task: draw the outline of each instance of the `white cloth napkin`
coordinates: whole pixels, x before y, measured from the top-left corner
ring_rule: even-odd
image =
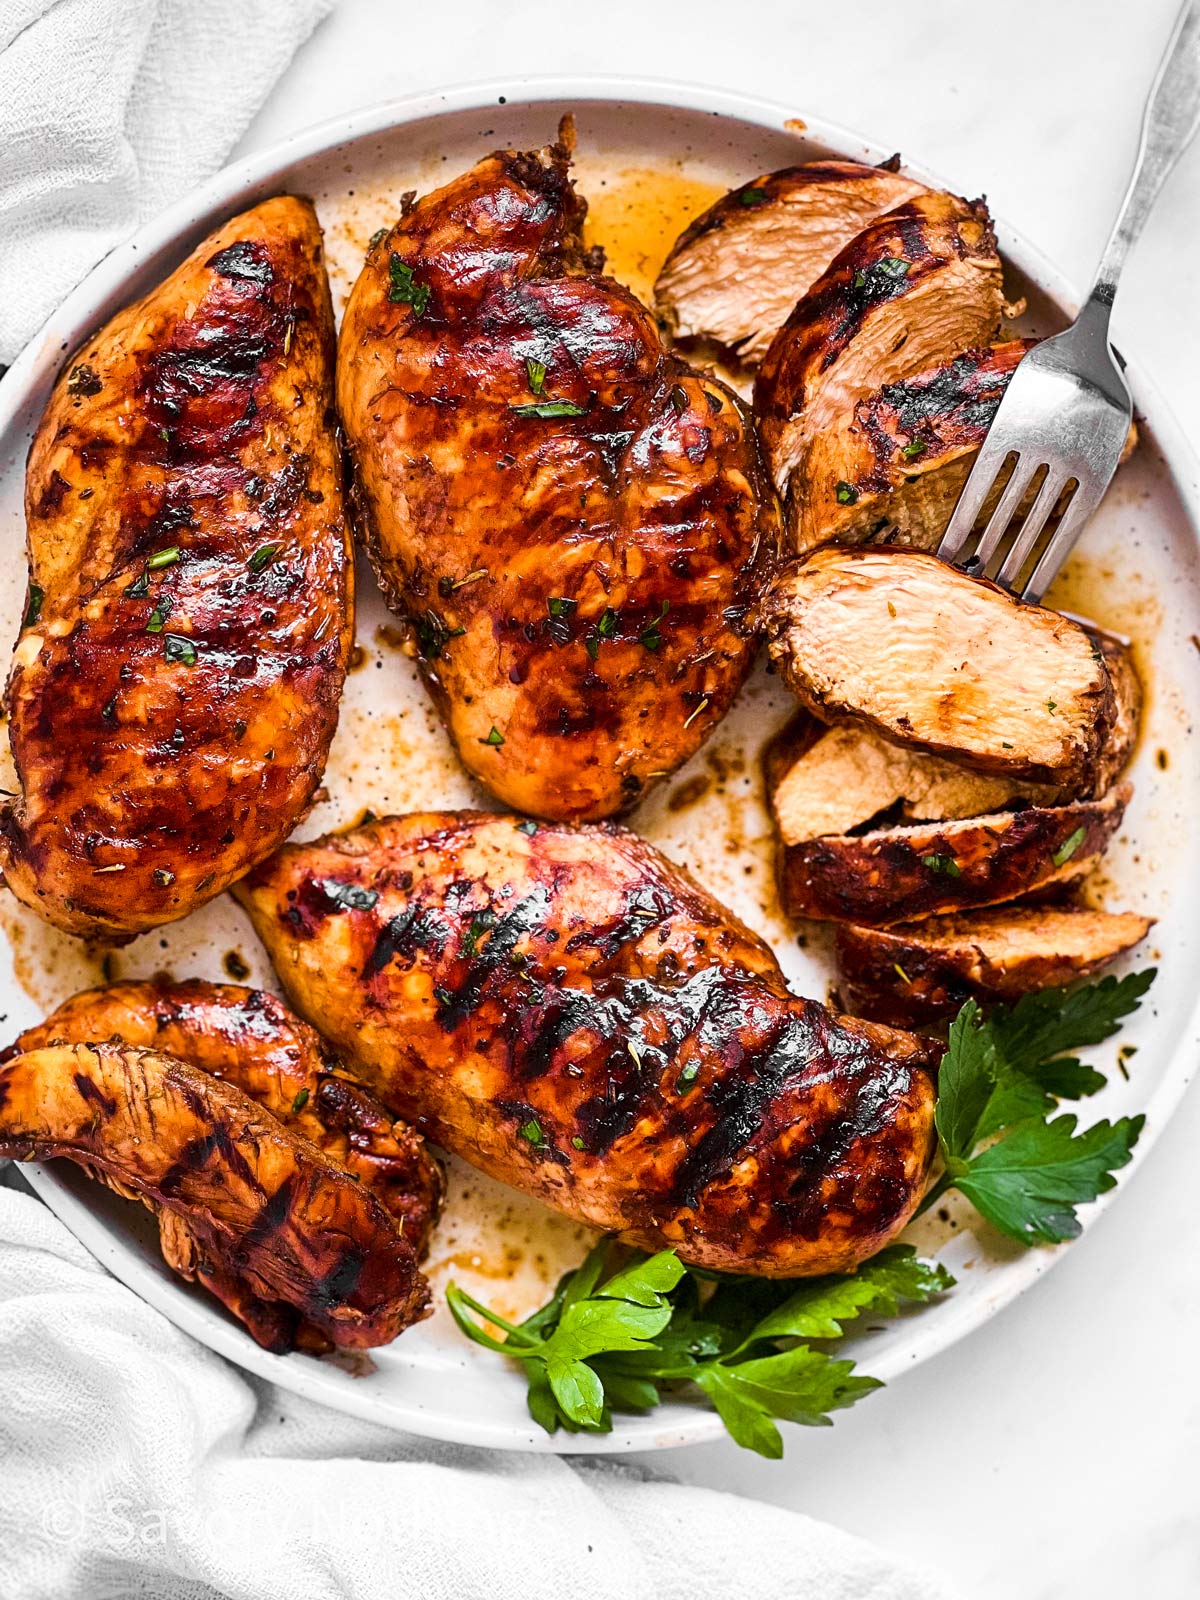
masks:
[[[335,0],[0,0],[0,363],[8,365],[74,285],[137,225],[219,168],[297,49]]]
[[[859,1540],[802,1516],[727,1495],[643,1477],[618,1466],[431,1444],[341,1416],[249,1378],[191,1340],[104,1271],[39,1201],[0,1182],[0,1595],[5,1600],[216,1600],[563,1600],[724,1600],[745,1593],[767,1600],[947,1600],[940,1583],[899,1565]]]

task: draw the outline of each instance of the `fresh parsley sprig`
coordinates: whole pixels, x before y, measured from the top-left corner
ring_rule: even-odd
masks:
[[[940,1069],[935,1117],[943,1174],[924,1199],[925,1210],[951,1188],[958,1188],[983,1216],[1003,1233],[1022,1244],[1051,1244],[1079,1236],[1080,1226],[1076,1208],[1114,1187],[1113,1173],[1128,1163],[1145,1121],[1139,1116],[1099,1122],[1079,1133],[1075,1115],[1053,1115],[1060,1100],[1079,1101],[1105,1087],[1105,1077],[1069,1052],[1101,1042],[1116,1033],[1121,1020],[1138,1008],[1156,973],[1153,968],[1118,979],[1111,977],[1070,990],[1051,989],[1021,998],[1013,1008],[996,1007],[985,1022],[973,1000],[965,1004],[950,1028],[948,1048]]]
[[[905,1302],[926,1302],[954,1284],[945,1268],[919,1260],[910,1246],[891,1246],[850,1276],[793,1281],[722,1279],[684,1266],[671,1250],[645,1258],[606,1240],[596,1245],[579,1268],[565,1275],[549,1302],[520,1324],[510,1324],[452,1283],[447,1291],[450,1308],[461,1330],[473,1341],[521,1362],[526,1373],[530,1414],[546,1431],[611,1431],[613,1410],[648,1410],[660,1403],[662,1386],[696,1385],[709,1399],[736,1443],[772,1458],[781,1457],[784,1443],[773,1419],[827,1426],[831,1411],[847,1407],[879,1386],[878,1380],[856,1373],[853,1361],[836,1358],[821,1346],[842,1337],[846,1324],[867,1312],[895,1316]],[[477,1318],[484,1319],[506,1335],[498,1339]]]

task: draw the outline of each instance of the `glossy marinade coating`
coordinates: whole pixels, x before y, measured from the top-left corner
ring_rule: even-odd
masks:
[[[389,603],[410,621],[424,677],[465,767],[503,801],[528,813],[568,820],[598,819],[624,811],[692,754],[727,711],[753,660],[753,642],[743,620],[777,533],[775,505],[748,416],[734,392],[666,352],[652,314],[625,288],[599,273],[579,237],[585,206],[572,187],[565,149],[533,153],[499,152],[416,204],[371,249],[347,307],[339,345],[337,396],[354,466],[356,516]]]
[[[780,1277],[851,1269],[900,1231],[919,1199],[932,1149],[933,1087],[920,1049],[910,1037],[853,1023],[789,992],[769,949],[677,868],[623,828],[537,826],[510,816],[445,813],[394,818],[312,844],[286,847],[238,887],[293,1005],[320,1025],[350,1066],[386,1103],[440,1144],[569,1215],[650,1250],[672,1244],[690,1262],[728,1271]]]
[[[239,986],[195,980],[183,983],[131,981],[75,994],[41,1023],[24,1031],[0,1059],[53,1044],[82,1044],[114,1040],[133,1048],[150,1048],[172,1056],[241,1090],[292,1132],[306,1138],[376,1194],[418,1254],[423,1253],[440,1209],[444,1185],[440,1166],[418,1134],[397,1120],[344,1069],[316,1032],[271,994]]]
[[[291,1306],[326,1342],[339,1347],[364,1348],[389,1342],[428,1310],[428,1290],[412,1249],[376,1198],[305,1139],[290,1133],[239,1091],[168,1055],[118,1044],[53,1046],[13,1057],[0,1067],[0,1154],[22,1160],[66,1157],[112,1181],[119,1189],[185,1221],[203,1256],[259,1300]]]
[[[308,202],[281,196],[217,229],[161,286],[113,318],[69,361],[54,390],[32,447],[25,487],[31,588],[7,692],[13,752],[23,794],[0,819],[0,863],[11,890],[54,924],[72,933],[123,937],[183,916],[215,895],[285,838],[317,789],[331,739],[352,637],[352,584],[332,402],[334,331],[318,221]]]

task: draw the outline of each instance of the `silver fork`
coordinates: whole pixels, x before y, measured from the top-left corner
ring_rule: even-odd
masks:
[[[1104,494],[1119,463],[1132,416],[1132,401],[1120,358],[1109,344],[1109,320],[1120,271],[1167,177],[1200,124],[1200,0],[1187,0],[1177,19],[1145,108],[1139,149],[1131,177],[1086,304],[1070,328],[1037,344],[1017,365],[936,553],[972,572],[990,573],[1001,555],[995,581],[1032,601],[1040,601]],[[1015,455],[1012,470],[973,551],[966,553],[979,515],[1007,460]],[[1051,514],[1069,492],[1060,520],[1022,587],[1019,582]],[[1010,546],[1001,553],[1001,540],[1039,473],[1044,473],[1031,506]]]

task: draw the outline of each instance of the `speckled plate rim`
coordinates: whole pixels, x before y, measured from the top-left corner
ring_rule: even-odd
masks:
[[[631,104],[709,115],[777,133],[790,132],[851,158],[879,162],[890,150],[834,122],[805,115],[801,126],[794,108],[724,90],[663,80],[580,76],[545,76],[470,84],[384,103],[317,124],[224,169],[117,246],[66,299],[0,382],[0,452],[11,446],[10,430],[21,428],[32,401],[41,404],[65,354],[91,332],[98,312],[135,273],[154,269],[157,257],[191,247],[217,222],[274,191],[279,176],[296,164],[328,154],[343,144],[432,117],[508,106],[510,111],[547,102]],[[307,1358],[266,1353],[216,1308],[182,1290],[164,1265],[153,1262],[47,1166],[29,1166],[22,1173],[40,1198],[109,1271],[191,1336],[250,1372],[343,1412],[424,1436],[473,1445],[578,1454],[604,1454],[654,1450],[704,1442],[723,1436],[720,1419],[704,1409],[677,1402],[643,1418],[620,1419],[610,1435],[546,1435],[535,1427],[477,1417],[466,1425],[418,1402],[381,1404],[376,1393]],[[1059,1260],[1065,1247],[1029,1251],[997,1264],[995,1293],[962,1301],[959,1309],[922,1323],[920,1315],[910,1318],[904,1348],[872,1363],[871,1372],[887,1382],[956,1342],[1014,1300]],[[1127,366],[1139,413],[1149,424],[1200,549],[1200,463],[1163,397],[1133,360]],[[1084,1213],[1085,1228],[1091,1228],[1143,1162],[1190,1082],[1200,1050],[1200,1002],[1198,997],[1145,1110],[1146,1128],[1120,1184]],[[1016,231],[996,219],[1000,250],[1028,280],[1066,311],[1079,299],[1061,273]],[[934,185],[947,186],[943,177],[908,161],[905,169]]]

